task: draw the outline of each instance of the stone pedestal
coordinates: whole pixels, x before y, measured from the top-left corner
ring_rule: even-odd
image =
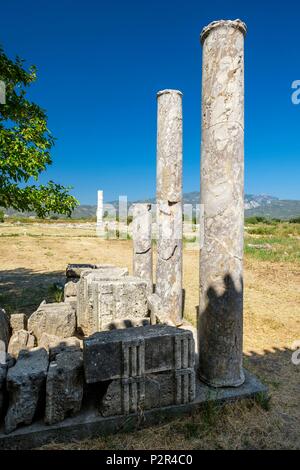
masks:
[[[157,259],[156,282],[156,293],[161,299],[163,313],[177,325],[182,324],[182,93],[177,90],[163,90],[158,93],[157,140]]]
[[[133,208],[133,232],[132,230],[133,238],[133,275],[141,278],[147,282],[147,294],[151,295],[153,291],[152,262],[152,230],[151,232],[152,221],[151,204],[135,204]]]
[[[203,46],[202,109],[201,180],[201,202],[204,206],[203,222],[204,236],[200,259],[199,358],[199,369],[200,379],[213,387],[240,386],[244,381],[244,374],[242,369],[243,315],[243,269],[244,181],[244,38],[246,31],[246,25],[239,20],[229,21],[222,21],[210,23],[202,32],[201,39]]]

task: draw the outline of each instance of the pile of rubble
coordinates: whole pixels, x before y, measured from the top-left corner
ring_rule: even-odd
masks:
[[[66,273],[66,282],[64,290],[64,302],[47,304],[44,300],[28,320],[24,314],[7,315],[4,310],[0,309],[0,343],[3,351],[0,357],[0,419],[4,421],[5,433],[13,432],[18,426],[31,424],[35,420],[43,419],[46,425],[58,423],[80,411],[96,395],[94,406],[102,416],[126,414],[167,405],[185,403],[194,399],[195,391],[194,362],[194,342],[192,334],[188,331],[165,325],[150,325],[147,298],[147,282],[138,277],[128,276],[128,269],[107,265],[68,265]]]

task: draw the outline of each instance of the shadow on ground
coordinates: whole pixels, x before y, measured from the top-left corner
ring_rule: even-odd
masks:
[[[39,272],[24,268],[17,268],[12,270],[0,271],[0,306],[6,310],[9,314],[16,313],[24,313],[29,315],[35,311],[38,306],[44,299],[48,302],[60,301],[62,294],[62,287],[65,281],[65,274],[63,271],[43,272]]]

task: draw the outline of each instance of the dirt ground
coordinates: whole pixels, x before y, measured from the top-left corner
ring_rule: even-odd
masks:
[[[245,254],[244,365],[269,386],[271,400],[247,401],[215,408],[211,406],[193,416],[129,433],[61,445],[53,443],[47,448],[92,449],[241,449],[300,449],[300,365],[294,365],[291,360],[295,341],[300,341],[300,263],[263,261]],[[6,308],[8,312],[23,312],[30,314],[44,298],[49,298],[52,284],[64,281],[64,271],[67,264],[72,262],[107,263],[131,268],[132,241],[105,241],[97,238],[91,228],[52,227],[1,224],[0,233],[0,306]],[[185,317],[195,324],[198,301],[198,256],[196,251],[184,249],[184,262]]]

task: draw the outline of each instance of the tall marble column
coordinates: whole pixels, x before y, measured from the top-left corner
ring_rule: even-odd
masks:
[[[157,93],[158,107],[157,126],[157,244],[156,294],[160,297],[162,311],[165,317],[170,319],[177,325],[182,324],[182,93],[177,90],[164,90]]]
[[[201,155],[201,202],[204,206],[203,220],[204,238],[200,256],[200,288],[199,327],[199,374],[201,379],[210,385],[216,387],[241,385],[244,381],[242,366],[243,320],[243,237],[244,215],[244,38],[247,26],[239,20],[229,21],[222,20],[211,23],[202,30],[201,41],[203,46],[202,85],[202,132]]]
[[[147,294],[151,295],[153,292],[152,245],[152,219],[151,204],[142,204],[138,203],[133,205],[133,226],[132,230],[133,240],[133,275],[142,278],[147,282]]]

